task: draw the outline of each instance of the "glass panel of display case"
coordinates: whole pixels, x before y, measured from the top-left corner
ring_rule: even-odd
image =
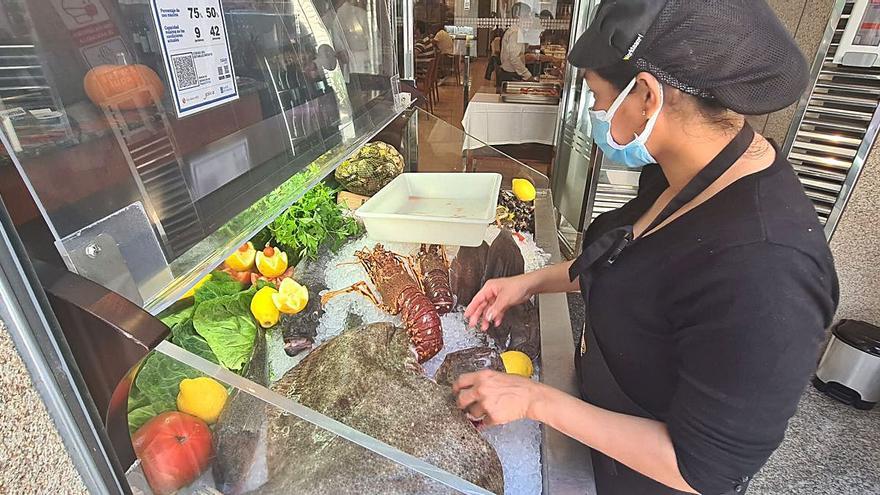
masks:
[[[104,0],[66,1],[9,0],[0,9],[0,122],[5,146],[30,189],[69,268],[90,276],[109,262],[119,269],[94,279],[156,313],[297,198],[300,194],[397,115],[396,58],[388,4],[381,0],[352,1],[306,0],[214,0],[187,7],[165,0]],[[146,230],[137,235],[129,231],[135,226]],[[85,248],[97,256],[80,256]]]
[[[417,109],[410,118],[405,145],[404,156],[411,156],[419,172],[499,172],[503,178],[502,187],[509,189],[513,178],[522,178],[530,180],[537,188],[549,188],[549,180],[547,176],[522,162],[467,134],[463,130],[424,110]]]
[[[135,493],[158,494],[175,492],[182,494],[235,493],[461,493],[488,494],[502,487],[500,464],[482,461],[479,447],[488,448],[473,426],[455,408],[448,390],[417,374],[405,361],[414,361],[412,355],[385,352],[388,341],[357,344],[356,340],[344,335],[321,352],[316,351],[292,370],[275,377],[271,337],[263,340],[261,331],[247,359],[234,372],[226,368],[227,353],[214,354],[210,345],[180,317],[173,324],[171,342],[164,342],[145,359],[133,382],[129,400],[128,424],[137,461],[127,470],[127,480]],[[427,410],[426,398],[435,407],[449,407],[448,418],[457,413],[458,424],[437,424],[442,414]],[[395,342],[393,327],[387,326],[378,332]],[[350,358],[344,368],[334,359],[346,356]]]
[[[557,141],[552,188],[554,204],[559,213],[559,228],[565,250],[568,254],[580,252],[579,237],[590,220],[588,212],[597,172],[594,168],[595,155],[588,114],[593,102],[593,96],[583,77],[583,71],[571,66],[566,66],[561,82],[563,90],[557,129]],[[570,5],[568,10],[572,19],[568,42],[573,44],[588,26],[600,1],[590,0]]]

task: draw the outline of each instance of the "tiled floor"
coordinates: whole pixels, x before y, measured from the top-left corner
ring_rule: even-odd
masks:
[[[419,171],[461,171],[464,167],[464,160],[462,156],[463,132],[461,123],[464,112],[464,87],[456,82],[454,76],[448,76],[439,87],[439,101],[434,105],[433,117],[423,114],[419,121]],[[478,59],[471,64],[471,96],[478,91],[494,91],[494,81],[485,81],[484,76],[487,59]]]
[[[456,83],[454,75],[445,79],[444,83],[439,86],[439,99],[434,108],[434,114],[449,123],[460,128],[464,112],[463,86]],[[485,57],[471,61],[470,93],[469,100],[476,92],[495,92],[495,80],[487,81],[484,77],[488,61]]]

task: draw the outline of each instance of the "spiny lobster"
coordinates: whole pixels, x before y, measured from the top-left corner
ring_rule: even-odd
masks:
[[[450,266],[443,247],[435,244],[428,245],[422,244],[416,256],[415,270],[417,274],[423,291],[433,303],[439,315],[448,313],[452,309],[454,304],[449,275]]]
[[[381,302],[366,283],[361,281],[347,288],[326,293],[321,297],[322,305],[337,295],[352,292],[358,292],[369,298],[372,302],[388,313],[394,315],[400,314],[405,328],[415,348],[419,362],[423,363],[438,353],[443,347],[442,329],[439,315],[432,302],[420,288],[418,283],[407,268],[406,263],[402,257],[385,249],[383,245],[377,244],[373,250],[365,249],[355,252],[355,256],[361,263],[381,297]]]

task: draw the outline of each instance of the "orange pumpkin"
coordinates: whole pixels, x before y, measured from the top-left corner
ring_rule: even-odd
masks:
[[[164,85],[156,73],[149,67],[139,64],[131,65],[103,65],[97,66],[88,71],[84,79],[84,87],[86,94],[93,103],[99,106],[114,104],[120,109],[127,110],[146,107],[154,103],[153,98],[161,98],[164,92]]]

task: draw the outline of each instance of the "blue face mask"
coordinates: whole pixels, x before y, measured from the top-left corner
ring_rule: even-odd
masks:
[[[648,121],[644,130],[640,135],[636,135],[632,141],[624,145],[618,144],[614,139],[611,132],[611,123],[615,113],[635,86],[636,80],[635,77],[616,99],[607,111],[602,110],[598,111],[589,110],[592,128],[592,136],[594,141],[606,157],[613,162],[618,163],[630,168],[639,168],[656,162],[646,147],[646,143],[653,129],[663,105],[663,97],[662,84],[660,88],[660,106],[655,113]]]

